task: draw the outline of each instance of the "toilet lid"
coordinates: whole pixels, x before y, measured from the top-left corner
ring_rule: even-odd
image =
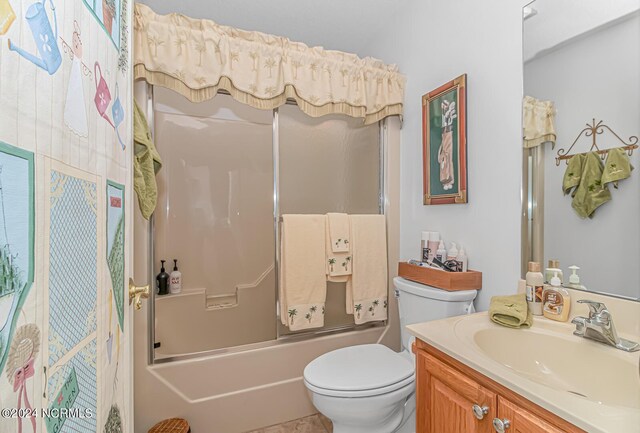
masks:
[[[367,344],[342,348],[320,356],[307,365],[304,371],[305,382],[313,387],[327,390],[342,391],[356,391],[373,390],[381,388],[388,388],[393,385],[403,383],[412,383],[414,373],[414,365],[405,357],[380,344]]]

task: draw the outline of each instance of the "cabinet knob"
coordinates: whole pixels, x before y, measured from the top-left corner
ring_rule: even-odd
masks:
[[[508,419],[504,419],[494,418],[493,422],[493,426],[496,432],[499,433],[505,433],[506,431],[510,426],[510,422]]]
[[[485,406],[481,406],[477,404],[472,405],[472,410],[474,415],[478,420],[482,420],[486,414],[488,414],[489,410],[489,407]]]

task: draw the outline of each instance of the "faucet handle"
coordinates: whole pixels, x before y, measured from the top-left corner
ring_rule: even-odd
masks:
[[[586,304],[589,308],[589,318],[591,318],[598,315],[604,311],[605,311],[607,307],[604,303],[589,300],[585,299],[582,299],[577,301],[579,303]]]

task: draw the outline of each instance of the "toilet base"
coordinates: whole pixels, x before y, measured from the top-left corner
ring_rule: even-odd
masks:
[[[393,433],[416,433],[416,398],[415,393],[410,396],[405,404],[403,419],[401,423]]]
[[[410,386],[389,394],[375,398],[376,402],[371,401],[371,398],[359,399],[338,399],[311,393],[313,402],[317,409],[333,422],[333,433],[415,433],[415,390],[413,382]],[[386,404],[380,404],[380,399],[387,400]],[[399,402],[394,404],[392,401]]]

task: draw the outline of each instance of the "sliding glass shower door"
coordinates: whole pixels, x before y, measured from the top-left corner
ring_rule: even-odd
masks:
[[[286,105],[278,109],[279,151],[279,206],[281,214],[324,214],[330,212],[338,212],[352,214],[376,214],[381,212],[381,157],[378,125],[363,126],[361,120],[339,115],[331,115],[313,119],[293,105]],[[325,309],[325,329],[333,329],[355,324],[353,316],[346,314],[345,299],[346,283],[328,282]],[[279,335],[291,334],[290,330],[278,321]]]
[[[197,352],[276,339],[275,311],[276,289],[274,263],[272,121],[272,113],[249,108],[223,94],[203,104],[193,104],[173,92],[156,87],[154,96],[156,144],[165,164],[158,175],[159,205],[154,215],[155,271],[160,273],[160,260],[167,260],[166,271],[171,273],[175,258],[182,273],[182,294],[176,295],[156,296],[156,342],[161,344],[155,353],[170,355]]]
[[[193,104],[170,90],[154,88],[154,140],[163,159],[163,167],[157,178],[159,186],[158,206],[154,216],[153,242],[154,274],[160,273],[160,260],[166,260],[165,271],[171,273],[176,258],[182,275],[182,293],[155,296],[155,359],[179,357],[196,353],[274,341],[293,333],[279,322],[277,304],[277,248],[280,216],[284,214],[324,214],[330,212],[357,214],[376,214],[382,211],[382,159],[378,125],[363,126],[361,120],[335,115],[311,118],[291,103],[273,111],[257,110],[236,102],[229,95],[219,95],[207,102]],[[345,313],[345,283],[328,283],[325,325],[320,331],[354,329],[353,316]]]

